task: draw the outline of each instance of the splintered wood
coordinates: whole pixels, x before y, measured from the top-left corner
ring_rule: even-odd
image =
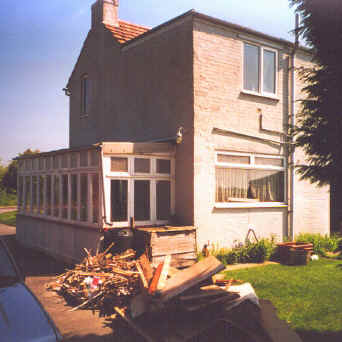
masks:
[[[86,307],[95,310],[99,310],[100,314],[107,315],[114,312],[114,306],[125,307],[128,305],[131,296],[136,295],[140,290],[140,281],[135,258],[136,254],[133,250],[129,250],[122,254],[113,256],[106,252],[92,256],[89,251],[85,250],[87,256],[81,264],[76,265],[73,270],[69,270],[65,273],[57,277],[56,281],[47,285],[47,289],[52,290],[63,296],[70,304],[77,305],[73,310]]]

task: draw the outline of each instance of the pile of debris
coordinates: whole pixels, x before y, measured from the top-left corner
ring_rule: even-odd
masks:
[[[176,330],[178,335],[182,332],[183,337],[174,340],[184,341],[194,336],[207,327],[218,321],[219,317],[225,316],[226,312],[249,298],[258,307],[258,300],[253,289],[250,284],[236,285],[234,280],[225,280],[219,273],[226,267],[214,257],[210,255],[186,269],[180,270],[171,267],[171,255],[165,256],[164,260],[155,270],[151,265],[146,255],[141,255],[138,259],[134,250],[127,250],[124,254],[113,255],[108,252],[109,248],[104,252],[93,256],[86,250],[87,255],[83,262],[65,273],[57,277],[56,281],[47,285],[48,290],[53,290],[62,295],[71,303],[77,305],[71,311],[83,308],[98,310],[101,315],[109,315],[113,318],[120,317],[137,333],[149,341],[162,341],[166,335],[170,337]],[[188,321],[193,322],[195,315],[198,324],[194,328],[193,324],[184,324]],[[148,332],[147,327],[153,327],[152,332]],[[161,322],[168,322],[165,327]]]

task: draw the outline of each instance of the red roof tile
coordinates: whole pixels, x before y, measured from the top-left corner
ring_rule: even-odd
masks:
[[[150,28],[134,24],[129,23],[121,20],[119,20],[119,26],[117,27],[109,25],[105,25],[106,28],[110,31],[120,44],[124,43],[150,30]]]

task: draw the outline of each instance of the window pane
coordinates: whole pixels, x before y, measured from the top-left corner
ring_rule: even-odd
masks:
[[[216,202],[274,202],[284,202],[284,171],[252,170],[221,168],[217,167],[216,170]]]
[[[150,173],[150,159],[142,158],[135,158],[134,163],[134,169],[136,173]]]
[[[127,206],[128,180],[111,180],[111,221],[116,222],[128,221]]]
[[[218,162],[230,163],[241,164],[250,164],[250,157],[248,156],[240,156],[232,155],[218,154],[217,158]]]
[[[86,174],[81,174],[81,180],[80,178],[81,185],[80,183],[81,189],[81,195],[80,202],[81,206],[80,211],[81,209],[80,216],[80,220],[83,221],[87,221],[88,215],[88,175]]]
[[[36,158],[32,160],[32,168],[33,170],[37,170],[38,168],[38,158]]]
[[[26,176],[25,179],[25,205],[24,203],[25,212],[30,212],[31,210],[30,204],[31,202],[31,178],[30,176]]]
[[[21,171],[25,170],[24,169],[24,161],[23,160],[19,160],[18,165],[18,169]]]
[[[60,167],[64,168],[68,168],[68,156],[67,154],[63,154],[61,157],[62,161],[62,166]]]
[[[150,219],[150,181],[146,180],[136,180],[134,183],[134,217],[136,221],[149,221]]]
[[[71,153],[70,156],[70,167],[73,168],[77,168],[77,157],[78,153],[74,152],[75,153]]]
[[[171,168],[171,161],[169,160],[161,159],[157,159],[157,173],[166,174],[170,174]]]
[[[80,166],[83,167],[87,167],[88,165],[88,151],[81,151],[80,154]]]
[[[128,160],[127,158],[111,157],[111,171],[114,172],[128,172]]]
[[[51,169],[51,159],[52,158],[48,157],[46,159],[46,168],[47,170]]]
[[[44,202],[44,178],[43,176],[39,176],[39,206],[38,210],[39,214],[43,214]]]
[[[44,168],[44,158],[40,158],[39,161],[39,170],[43,170]]]
[[[259,92],[259,64],[260,66],[259,57],[259,48],[256,46],[245,44],[244,49],[244,89]]]
[[[31,170],[32,164],[32,160],[30,159],[25,159],[25,169],[27,170]]]
[[[78,204],[77,198],[78,194],[78,188],[77,175],[73,174],[71,176],[71,219],[73,220],[77,220]]]
[[[59,158],[60,160],[59,156],[55,155],[54,157],[53,155],[53,167],[54,169],[58,169],[59,167]]]
[[[23,208],[23,176],[19,176],[18,179],[18,209],[21,211]]]
[[[92,174],[92,192],[93,210],[93,223],[98,223],[99,217],[99,176],[98,174],[94,174],[93,176]]]
[[[263,55],[263,90],[264,92],[275,93],[275,82],[276,76],[275,78],[276,69],[275,71],[276,61],[276,53],[272,51],[266,50],[264,50]]]
[[[171,206],[171,186],[169,181],[157,181],[156,188],[156,193],[157,197],[156,201],[157,209],[157,219],[160,220],[168,220],[170,216]]]
[[[57,174],[53,177],[54,181],[53,185],[54,189],[54,203],[53,212],[53,216],[57,217],[59,216],[60,204],[60,178]]]
[[[46,178],[46,190],[45,188],[46,194],[46,215],[50,215],[52,214],[51,201],[51,187],[52,177],[51,175],[47,175]]]
[[[68,217],[68,175],[62,175],[62,218],[67,219]]]
[[[265,165],[274,166],[283,167],[284,165],[284,161],[283,159],[273,158],[255,157],[255,164],[258,165]]]
[[[36,214],[38,210],[37,199],[37,176],[32,176],[32,213]]]
[[[91,167],[92,166],[98,166],[99,162],[99,152],[95,150],[91,150],[90,155],[91,162],[90,160]]]

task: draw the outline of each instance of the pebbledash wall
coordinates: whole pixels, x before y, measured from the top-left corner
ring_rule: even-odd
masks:
[[[236,31],[229,28],[199,19],[194,19],[194,223],[198,230],[197,241],[200,246],[208,242],[225,246],[244,241],[249,228],[253,228],[258,236],[269,237],[273,235],[280,241],[287,236],[295,235],[301,232],[329,233],[329,188],[316,188],[308,182],[300,181],[298,176],[294,175],[294,186],[292,190],[290,177],[290,168],[286,167],[286,189],[284,203],[227,203],[223,205],[215,203],[215,160],[217,151],[229,151],[285,157],[287,166],[290,161],[285,142],[284,135],[287,131],[290,109],[291,76],[289,70],[290,47],[273,41]],[[277,86],[276,98],[248,94],[243,91],[243,50],[244,42],[274,48],[278,53]],[[309,55],[299,51],[296,56],[296,67],[309,62]],[[300,98],[302,86],[297,75],[295,83],[296,100]],[[292,233],[291,210],[288,205],[290,200],[291,190],[294,198],[293,232]],[[296,151],[294,159],[297,164],[303,162],[303,153]],[[247,135],[277,142],[277,144],[246,137]],[[242,133],[243,137],[230,132]]]

